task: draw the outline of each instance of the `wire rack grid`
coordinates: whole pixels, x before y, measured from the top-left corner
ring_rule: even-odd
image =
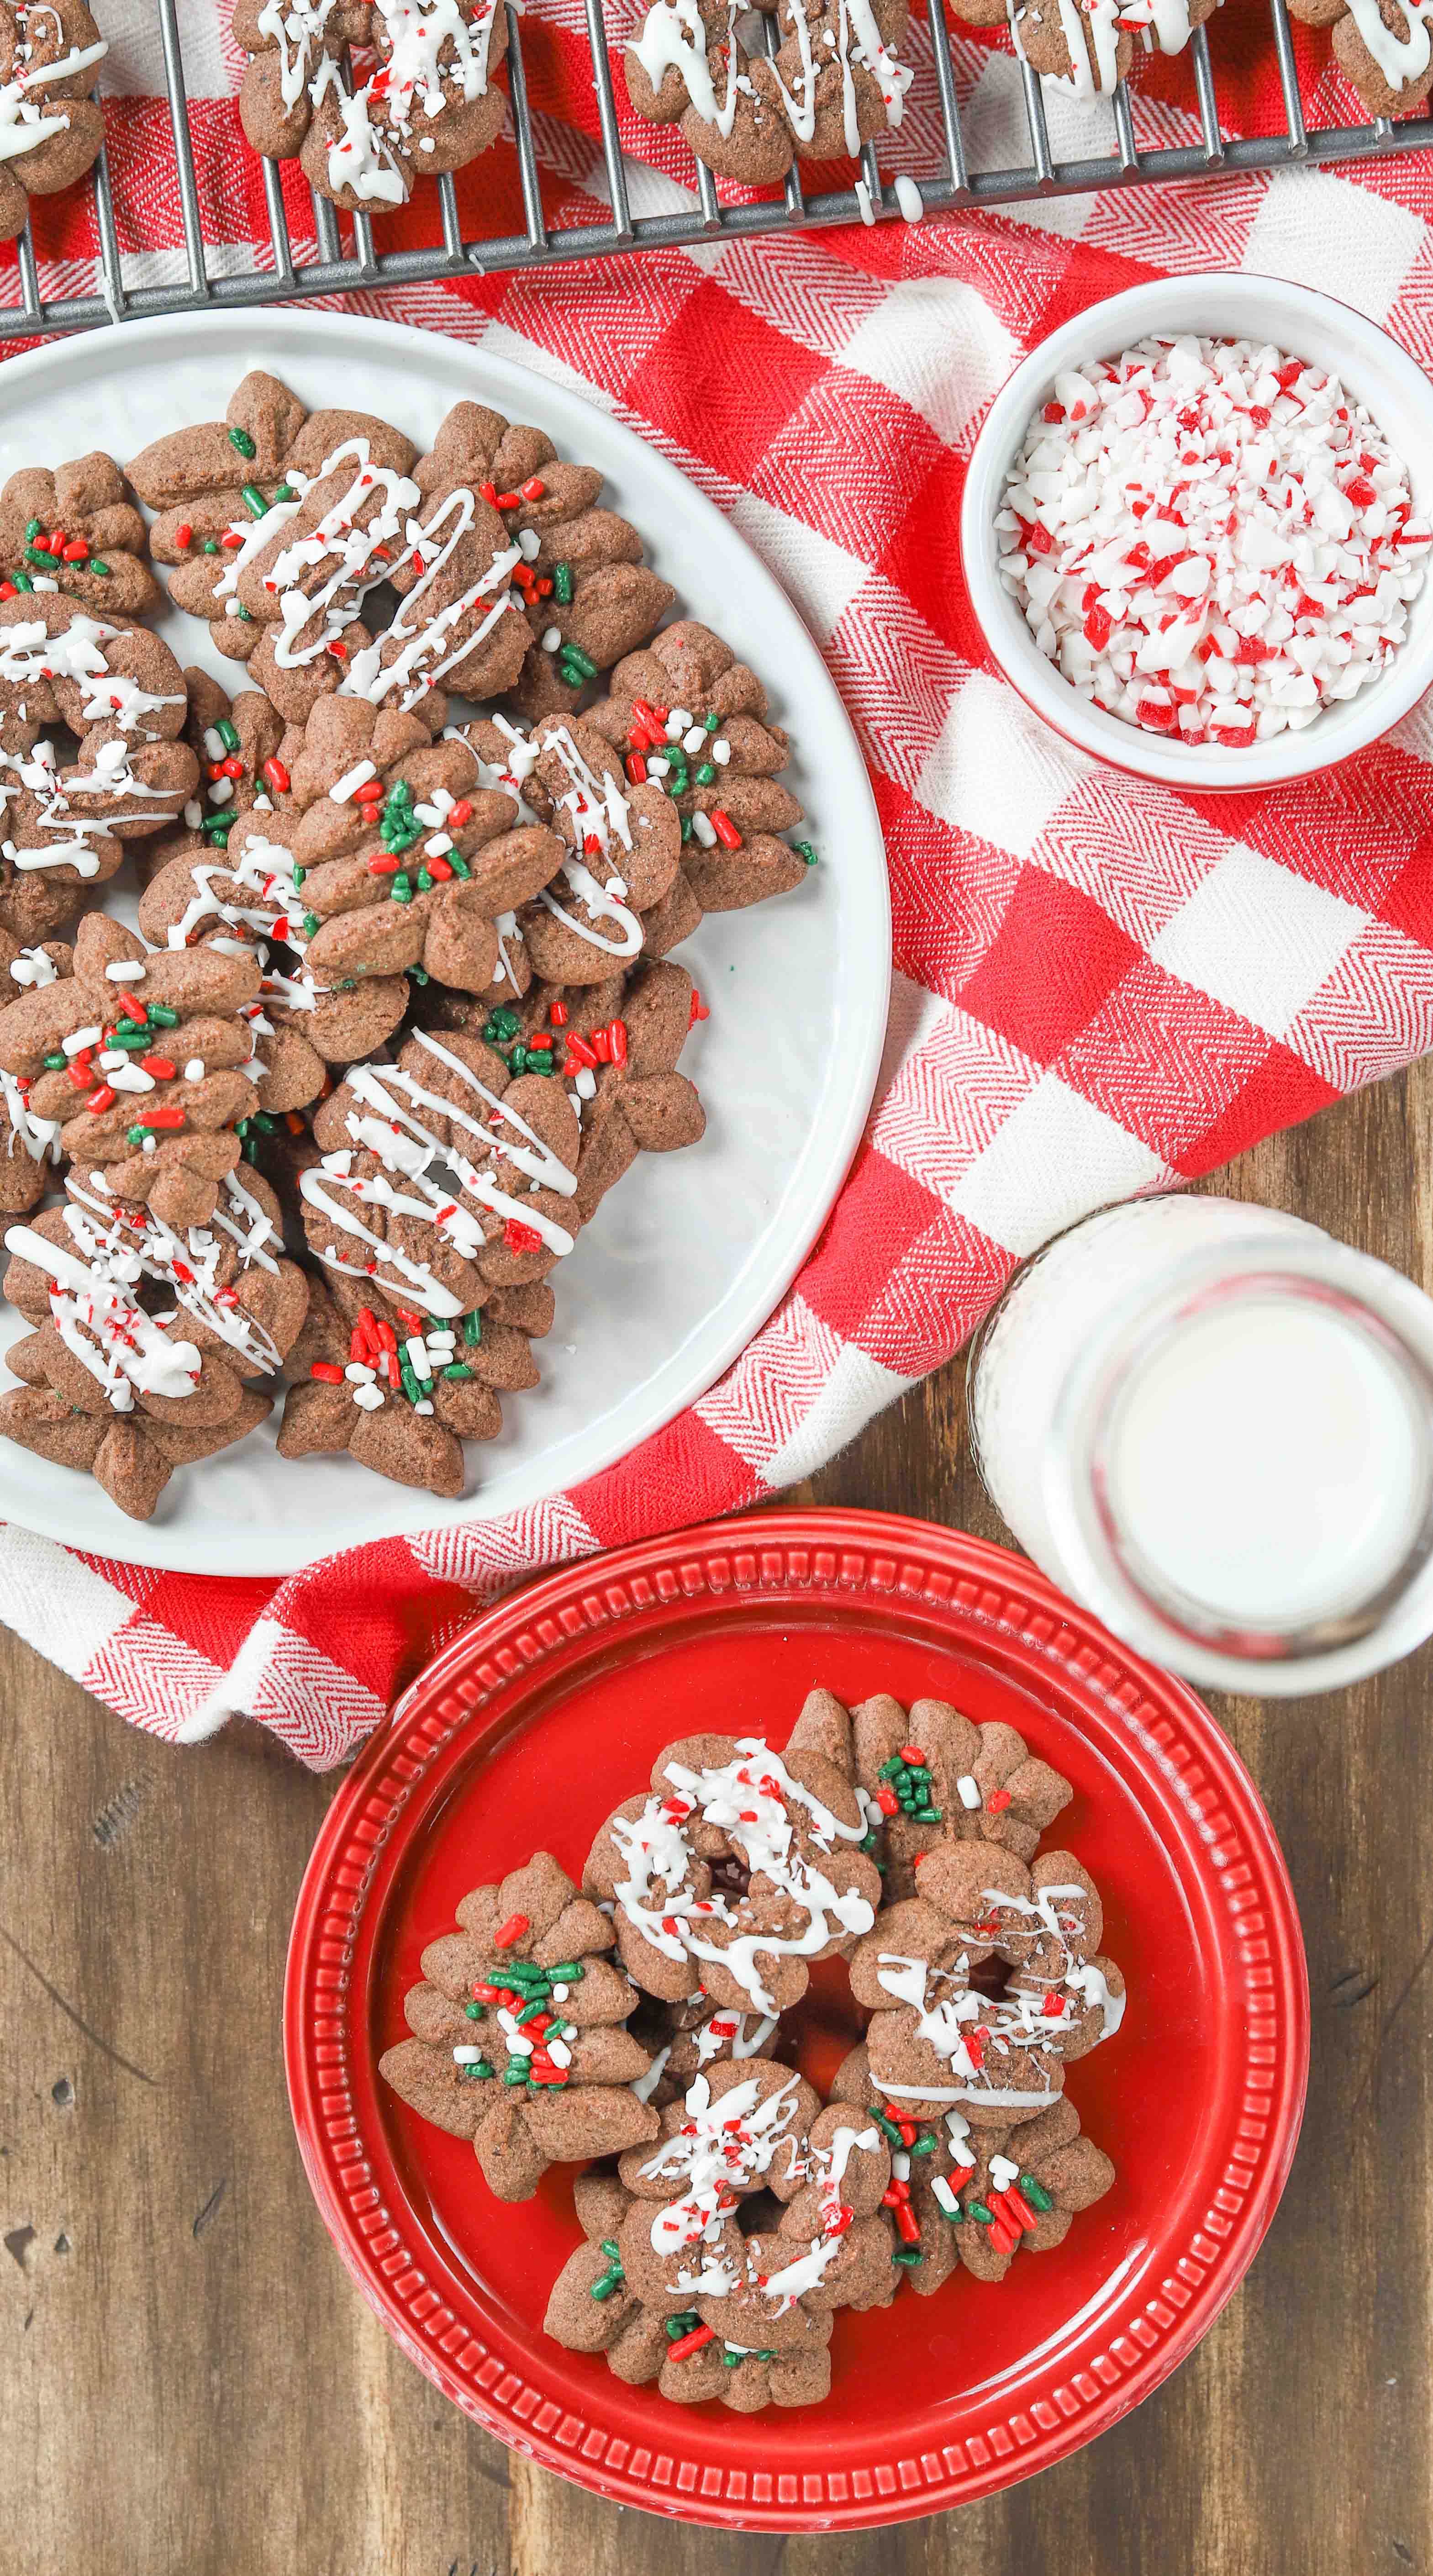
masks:
[[[552,226],[545,221],[517,11],[507,0],[509,88],[526,229],[501,239],[465,239],[452,176],[436,179],[443,241],[429,247],[379,250],[368,216],[351,218],[349,248],[335,207],[314,195],[313,257],[295,252],[276,165],[261,163],[270,241],[251,269],[211,274],[202,227],[176,0],[157,0],[187,279],[126,286],[105,155],[92,172],[99,257],[96,287],[89,293],[45,299],[29,229],[20,235],[15,279],[20,293],[0,305],[4,326],[17,333],[56,334],[153,314],[216,309],[518,270],[799,228],[902,219],[896,189],[882,181],[873,144],[861,155],[861,178],[850,187],[808,196],[794,166],[779,197],[725,204],[708,169],[695,162],[695,202],[684,210],[646,215],[632,213],[601,0],[584,0],[610,219]],[[1200,141],[1144,151],[1137,145],[1130,99],[1124,83],[1112,95],[1115,150],[1099,158],[1055,159],[1038,78],[1022,60],[1019,69],[1031,157],[1015,167],[971,169],[962,131],[944,0],[929,0],[930,38],[944,149],[936,167],[912,170],[925,210],[944,213],[1232,173],[1400,156],[1433,145],[1433,115],[1339,127],[1309,127],[1304,115],[1285,0],[1268,0],[1285,125],[1281,132],[1235,138],[1224,132],[1206,29],[1196,29],[1190,47]],[[769,16],[760,22],[767,51],[777,50],[777,26]]]

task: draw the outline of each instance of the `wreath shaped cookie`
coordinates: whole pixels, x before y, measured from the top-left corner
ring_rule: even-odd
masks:
[[[1222,0],[960,0],[958,14],[973,26],[998,26],[1008,17],[1014,50],[1040,75],[1080,100],[1109,94],[1132,70],[1136,41],[1170,55],[1183,51],[1193,31],[1212,17]]]
[[[461,168],[481,155],[501,131],[506,100],[492,79],[507,52],[507,19],[500,0],[238,0],[233,19],[234,40],[250,55],[238,98],[241,121],[252,148],[266,159],[299,158],[310,186],[351,213],[405,204],[417,179]],[[343,79],[344,56],[350,46],[373,49],[377,65],[353,85]]]
[[[81,179],[97,158],[105,137],[100,107],[86,95],[108,47],[83,0],[35,0],[27,7],[0,0],[0,240],[18,236],[29,217],[29,198],[57,193]]]

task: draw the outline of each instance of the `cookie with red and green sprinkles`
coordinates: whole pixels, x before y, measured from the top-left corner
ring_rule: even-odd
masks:
[[[435,1937],[422,1952],[423,1982],[410,1989],[403,2004],[411,2036],[388,2048],[379,2061],[381,2078],[420,2116],[455,2136],[471,2139],[487,2184],[501,2200],[528,2199],[549,2164],[612,2154],[657,2138],[660,2117],[631,2090],[651,2061],[624,2026],[636,2002],[632,1988],[611,1962],[612,1926],[547,1852],[541,1852],[498,1884],[476,1887],[456,1907],[458,1930]]]
[[[138,617],[157,608],[161,596],[147,560],[148,544],[144,520],[127,495],[123,474],[115,460],[99,450],[55,467],[28,467],[11,474],[0,493],[0,599],[55,590],[104,614]]]
[[[1069,1782],[1031,1752],[1017,1729],[1003,1723],[977,1725],[951,1704],[931,1698],[914,1702],[908,1710],[888,1694],[877,1694],[850,1712],[857,1779],[880,1821],[889,1897],[911,1893],[919,1859],[945,1842],[971,1842],[995,1846],[1029,1862],[1043,1836],[1073,1795]]]

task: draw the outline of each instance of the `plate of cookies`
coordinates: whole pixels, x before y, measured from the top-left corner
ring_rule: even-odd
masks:
[[[816,2532],[886,2524],[979,2498],[1064,2456],[1114,2423],[1185,2358],[1238,2284],[1274,2213],[1295,2147],[1308,2067],[1308,1979],[1288,1873],[1251,1779],[1188,1689],[1130,1655],[1016,1557],[957,1533],[873,1513],[805,1509],[682,1532],[549,1577],[499,1606],[442,1652],[365,1752],[328,1813],[296,1908],[285,2001],[287,2076],[301,2150],[326,2227],[389,2332],[446,2395],[509,2445],[613,2500],[720,2527]]]
[[[356,316],[275,311],[138,322],[117,337],[100,381],[82,341],[11,360],[0,454],[0,1208],[6,1245],[0,1339],[12,1381],[0,1398],[8,1517],[73,1545],[184,1570],[272,1575],[356,1542],[527,1506],[610,1465],[703,1392],[769,1315],[822,1226],[857,1145],[878,1070],[890,983],[889,899],[879,821],[858,744],[816,647],[782,589],[712,503],[622,422],[500,354]]]

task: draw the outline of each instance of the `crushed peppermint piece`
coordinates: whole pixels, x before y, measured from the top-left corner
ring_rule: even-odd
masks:
[[[1266,344],[1191,336],[1149,338],[1112,359],[1059,375],[1009,471],[996,523],[1002,576],[1040,649],[1078,693],[1127,723],[1193,744],[1240,749],[1310,724],[1325,705],[1349,699],[1378,676],[1407,633],[1408,604],[1422,588],[1433,529],[1414,509],[1407,471],[1382,430],[1335,378]]]

